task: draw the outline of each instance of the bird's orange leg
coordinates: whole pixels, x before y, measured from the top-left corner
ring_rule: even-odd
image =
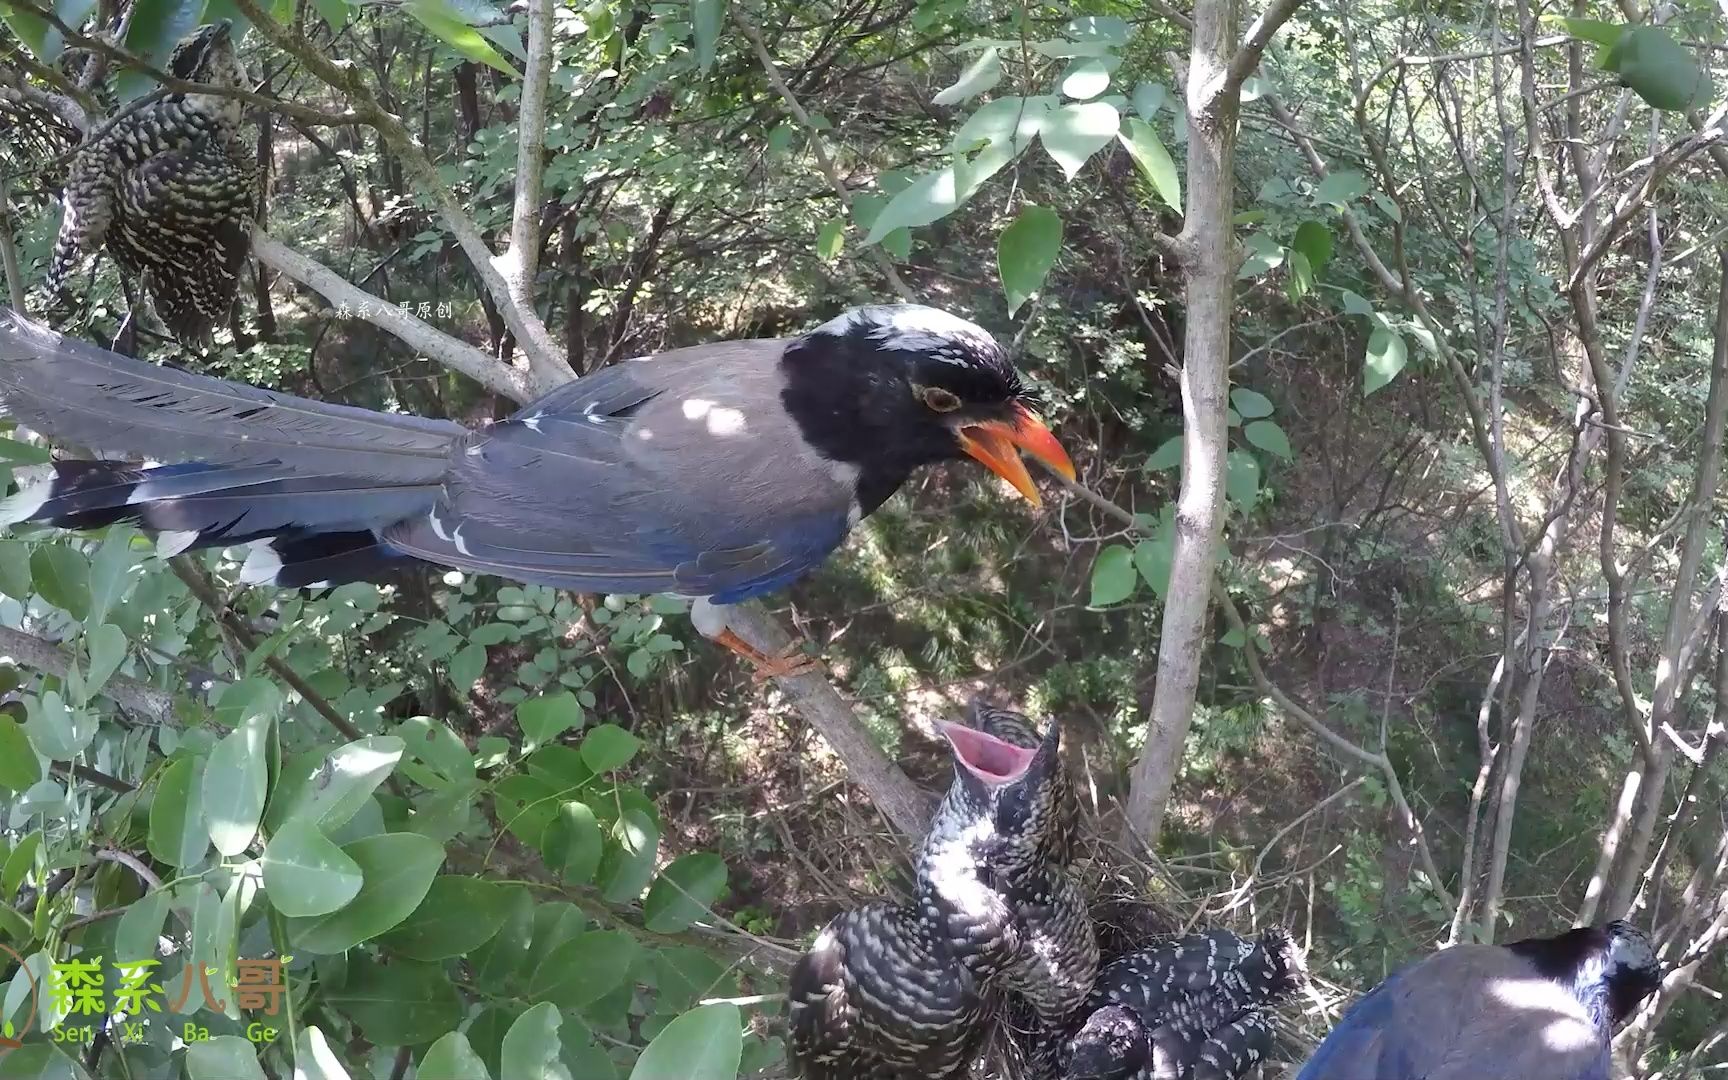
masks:
[[[759,683],[768,679],[819,672],[823,669],[820,661],[803,653],[796,641],[784,652],[776,656],[771,656],[754,647],[729,629],[725,629],[714,637],[715,641],[743,658],[754,667],[753,680]]]

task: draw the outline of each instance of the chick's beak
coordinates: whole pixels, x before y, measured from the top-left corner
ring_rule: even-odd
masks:
[[[1076,479],[1075,469],[1069,457],[1045,424],[1025,406],[1016,404],[1010,420],[992,420],[964,425],[957,429],[956,436],[963,451],[1004,479],[1035,506],[1041,505],[1041,497],[1020,456],[1020,450],[1028,453],[1054,471],[1070,480]]]

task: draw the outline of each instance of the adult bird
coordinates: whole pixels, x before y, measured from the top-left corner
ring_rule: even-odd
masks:
[[[241,131],[242,104],[237,98],[195,93],[170,93],[125,112],[78,149],[72,161],[63,199],[64,211],[48,275],[48,290],[62,294],[66,279],[86,257],[106,246],[125,276],[139,281],[164,325],[183,342],[201,340],[229,311],[250,246],[258,199],[260,174],[254,148]],[[165,67],[170,75],[187,82],[226,88],[244,87],[248,80],[237,55],[230,22],[223,20],[203,26],[177,44]]]
[[[1014,963],[1024,940],[1013,910],[991,883],[1005,854],[1038,846],[1024,837],[1048,825],[1046,792],[1059,767],[1059,727],[1055,721],[1036,749],[1023,747],[959,723],[941,724],[954,758],[954,777],[916,858],[914,896],[909,904],[874,903],[835,916],[796,963],[788,981],[789,1025],[788,1056],[796,1072],[809,1080],[944,1080],[964,1075],[987,1033],[983,1020],[997,998],[993,981]]]
[[[1615,1026],[1633,1013],[1640,1002],[1661,984],[1660,968],[1648,936],[1623,920],[1599,928],[1587,927],[1506,945],[1461,945],[1438,952],[1390,976],[1357,1002],[1316,1050],[1298,1076],[1298,1080],[1610,1080],[1610,1040]]]
[[[30,429],[85,446],[173,462],[148,468],[114,461],[60,461],[50,482],[12,496],[0,518],[84,529],[127,520],[162,535],[163,552],[251,543],[241,580],[295,587],[373,580],[415,561],[579,592],[674,593],[697,598],[691,615],[698,630],[751,660],[762,674],[787,674],[808,662],[764,655],[728,628],[725,606],[781,588],[815,568],[920,466],[971,456],[1038,503],[1020,449],[1072,478],[1072,462],[1030,407],[1028,389],[993,338],[974,324],[932,308],[910,305],[855,308],[798,337],[714,343],[619,363],[554,389],[503,421],[475,430],[451,422],[322,403],[128,359],[48,330],[0,308],[0,412]]]
[[[1271,1048],[1273,1031],[1270,1008],[1297,988],[1305,978],[1301,957],[1285,930],[1273,926],[1252,940],[1223,929],[1197,933],[1116,957],[1101,969],[1084,1006],[1071,1019],[1061,1041],[1033,1055],[1035,1076],[1080,1080],[1233,1080],[1265,1057]]]

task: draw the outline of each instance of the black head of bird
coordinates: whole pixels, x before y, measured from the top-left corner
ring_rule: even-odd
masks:
[[[1025,385],[985,330],[933,308],[904,305],[854,309],[798,337],[699,345],[613,365],[548,392],[504,421],[476,431],[445,421],[333,406],[134,361],[59,335],[0,309],[0,412],[34,430],[79,444],[173,463],[147,470],[116,462],[81,471],[76,500],[68,476],[19,498],[2,517],[87,527],[124,520],[173,536],[167,550],[252,544],[241,580],[293,587],[376,579],[415,561],[579,592],[678,594],[696,599],[695,627],[774,674],[787,672],[729,629],[725,606],[783,588],[824,562],[856,524],[922,465],[971,456],[1036,500],[1020,450],[1072,478],[1074,465],[1028,405]]]
[[[1148,1028],[1134,1011],[1118,1004],[1095,1009],[1065,1046],[1066,1066],[1065,1075],[1073,1080],[1117,1080],[1139,1070],[1149,1059],[1151,1052]]]
[[[1659,988],[1663,977],[1653,944],[1644,932],[1624,920],[1614,920],[1601,927],[1578,927],[1553,937],[1529,939],[1509,944],[1506,949],[1527,959],[1543,976],[1569,989],[1607,1029],[1631,1017],[1645,998]]]
[[[1607,1080],[1611,1073],[1610,1042],[1615,1025],[1629,1017],[1661,981],[1661,970],[1648,936],[1628,923],[1616,921],[1599,928],[1587,927],[1504,945],[1458,945],[1434,954],[1391,975],[1353,1005],[1310,1058],[1297,1080],[1378,1077],[1420,1061],[1432,1080]]]

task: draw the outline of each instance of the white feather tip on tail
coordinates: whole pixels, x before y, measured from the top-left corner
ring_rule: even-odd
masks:
[[[243,584],[264,584],[273,582],[283,565],[281,557],[274,549],[269,540],[260,540],[248,544],[248,554],[240,570],[239,581]]]
[[[25,476],[25,470],[16,470],[22,486],[18,492],[0,501],[0,525],[9,526],[28,520],[43,506],[50,496],[53,484],[52,471],[48,470],[45,478],[30,482],[34,478]]]

